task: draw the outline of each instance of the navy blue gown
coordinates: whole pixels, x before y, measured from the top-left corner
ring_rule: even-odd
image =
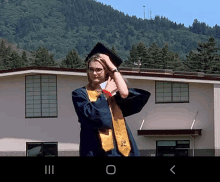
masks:
[[[109,156],[113,156],[124,157],[117,148],[115,137],[113,137],[114,145],[114,149],[107,152],[103,151],[101,144],[101,140],[99,136],[98,129],[103,129],[110,128],[114,130],[112,124],[112,118],[108,103],[104,95],[105,94],[100,94],[96,102],[90,102],[89,97],[87,93],[86,87],[85,86],[72,91],[72,98],[73,104],[75,108],[76,113],[78,116],[78,121],[81,125],[80,138],[80,148],[79,150],[80,156],[98,156],[102,157]],[[117,104],[120,108],[122,112],[124,117],[131,116],[129,115],[135,114],[141,111],[145,104],[147,103],[151,93],[147,91],[141,89],[133,88],[129,88],[129,94],[127,98],[123,99],[118,91],[114,97]],[[127,126],[126,119],[125,122],[131,147],[131,150],[129,156],[140,156],[138,148],[128,125]]]

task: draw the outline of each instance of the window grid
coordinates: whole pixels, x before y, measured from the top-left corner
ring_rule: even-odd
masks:
[[[155,87],[156,95],[155,99],[155,103],[189,103],[189,87],[188,83],[170,82],[166,82],[156,81]],[[175,98],[179,98],[179,101],[175,101],[174,99],[174,95],[175,95],[178,94],[180,95],[177,97]],[[164,86],[167,85],[169,85],[169,83],[171,84],[170,86],[171,92],[166,92],[169,90],[169,87]],[[171,100],[169,101],[167,96],[170,94],[171,96]],[[179,83],[179,87],[176,87],[174,87],[174,85],[178,85]],[[178,92],[174,92],[175,89],[176,91]],[[179,88],[179,92],[178,89],[178,88]],[[187,101],[186,99],[187,97]],[[168,101],[166,101],[167,99]]]
[[[41,150],[40,154],[38,150],[33,151],[35,156],[38,155],[38,157],[47,157],[49,153],[49,156],[52,156],[57,157],[58,155],[58,142],[26,142],[26,156],[28,157],[32,157],[31,155],[29,156],[28,154],[30,150],[35,148],[39,146],[40,148],[41,146]],[[51,151],[51,147],[48,151],[48,147],[50,146],[52,145],[56,147],[53,147],[52,149],[55,149]]]
[[[46,75],[30,75],[26,76],[26,82],[25,93],[26,93],[25,97],[26,97],[25,101],[26,109],[26,113],[25,117],[28,118],[40,118],[57,117],[57,84],[57,79],[56,75],[48,75],[44,74]]]
[[[190,156],[190,151],[189,153],[190,147],[190,140],[157,140],[156,143],[156,156],[186,156]]]

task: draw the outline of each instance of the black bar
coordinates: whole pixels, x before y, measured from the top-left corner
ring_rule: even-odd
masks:
[[[139,135],[201,135],[201,133],[202,129],[174,129],[172,130],[138,130],[137,133]]]
[[[111,157],[107,158],[89,157],[58,157],[52,158],[47,157],[41,158],[33,157],[1,157],[1,177],[7,177],[8,180],[11,177],[16,177],[17,180],[21,177],[27,179],[30,181],[37,178],[40,179],[52,179],[50,178],[59,179],[71,179],[71,181],[80,181],[83,179],[89,180],[98,179],[102,180],[119,178],[125,180],[133,178],[133,180],[140,181],[154,180],[163,179],[163,180],[176,178],[177,179],[191,179],[193,176],[196,179],[212,176],[212,178],[218,175],[218,163],[220,162],[220,158],[216,157],[129,157],[125,158]],[[45,172],[45,168],[49,169],[49,165],[52,172],[52,165],[53,167],[53,173]],[[110,172],[115,174],[106,174]]]

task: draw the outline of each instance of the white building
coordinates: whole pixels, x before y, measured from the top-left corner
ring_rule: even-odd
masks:
[[[130,128],[142,156],[175,156],[179,155],[196,156],[219,156],[220,152],[216,149],[220,149],[220,77],[214,76],[189,73],[182,73],[151,70],[140,72],[122,70],[121,72],[124,77],[128,79],[130,88],[140,88],[148,91],[152,94],[148,102],[140,113],[127,117],[126,120]],[[19,69],[0,71],[0,148],[0,156],[32,156],[41,155],[45,156],[49,155],[56,156],[79,156],[80,126],[72,101],[72,91],[76,89],[84,86],[88,83],[86,70],[81,69],[59,68],[28,67]]]

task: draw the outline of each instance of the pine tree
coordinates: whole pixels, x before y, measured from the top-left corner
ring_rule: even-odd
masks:
[[[57,64],[57,62],[56,64],[52,54],[50,54],[48,50],[46,48],[42,47],[37,47],[39,48],[35,51],[31,51],[32,55],[34,58],[33,63],[32,61],[31,66],[39,66],[43,67],[52,66],[56,66]]]
[[[153,68],[158,69],[163,69],[164,67],[163,57],[162,54],[162,50],[161,50],[157,47],[156,43],[153,43],[149,49],[149,52],[151,56],[152,57],[150,58],[154,60],[151,60],[151,63],[153,67]]]
[[[24,65],[26,68],[29,64],[26,53],[26,51],[23,51],[22,53],[22,57],[21,57],[24,63]]]
[[[169,66],[170,62],[168,54],[169,50],[168,49],[168,43],[166,43],[162,49],[162,54],[164,65],[163,69],[170,69]]]
[[[218,52],[219,50],[220,49],[216,46],[217,42],[216,43],[213,37],[210,37],[208,42],[204,43],[198,43],[198,47],[199,46],[197,49],[199,53],[198,55],[198,59],[201,60],[202,71],[204,71],[206,73],[211,74],[213,71],[214,70],[212,69],[217,70],[218,67],[219,69],[219,61],[217,61],[219,56]]]
[[[133,44],[131,49],[130,52],[130,57],[128,57],[128,66],[132,66],[133,68],[134,62],[138,62],[136,61],[140,58],[139,57],[136,45],[134,44]]]
[[[185,68],[184,64],[183,64],[181,59],[177,53],[171,52],[169,51],[169,47],[167,43],[166,43],[162,49],[162,57],[164,66],[163,69],[170,69],[174,71],[181,70],[185,70]]]
[[[10,69],[10,60],[11,52],[11,48],[10,44],[7,48],[6,45],[6,44],[4,40],[2,40],[0,46],[0,62],[1,60],[0,65],[1,68],[0,69]]]
[[[75,49],[72,49],[66,56],[66,58],[62,61],[61,66],[61,67],[74,68],[82,68],[83,66],[83,65],[82,61],[77,52]]]
[[[143,41],[140,41],[137,45],[138,56],[142,58],[143,58],[143,54],[145,47],[145,45]]]
[[[24,67],[24,62],[20,56],[19,56],[17,52],[13,51],[9,59],[9,65],[7,65],[11,68],[9,69],[15,69]]]
[[[155,62],[154,57],[151,53],[151,49],[150,48],[146,48],[143,55],[144,56],[143,61],[142,67],[152,69],[153,68],[154,70],[155,66]]]
[[[141,63],[141,67],[144,68],[149,68],[150,63],[148,57],[148,49],[145,47],[143,50],[143,55]]]
[[[137,53],[136,60],[133,61],[137,64],[139,63],[138,61],[140,60],[141,61],[141,65],[139,65],[143,68],[147,67],[148,66],[147,57],[147,50],[143,41],[140,41],[137,45]]]
[[[213,37],[210,37],[208,42],[202,43],[198,43],[198,46],[197,51],[190,51],[189,55],[187,55],[187,64],[186,64],[190,71],[203,72],[208,74],[215,73],[219,73],[220,69],[220,63],[219,52],[218,54],[219,48],[215,45],[217,44],[214,39]]]
[[[168,62],[166,70],[167,69],[172,69],[174,71],[186,71],[185,68],[185,66],[183,62],[177,53],[172,52],[168,52]]]
[[[187,59],[186,66],[187,66],[187,70],[191,72],[200,72],[202,69],[199,58],[198,53],[194,50],[195,51],[191,51],[190,50],[189,55],[186,55]]]

